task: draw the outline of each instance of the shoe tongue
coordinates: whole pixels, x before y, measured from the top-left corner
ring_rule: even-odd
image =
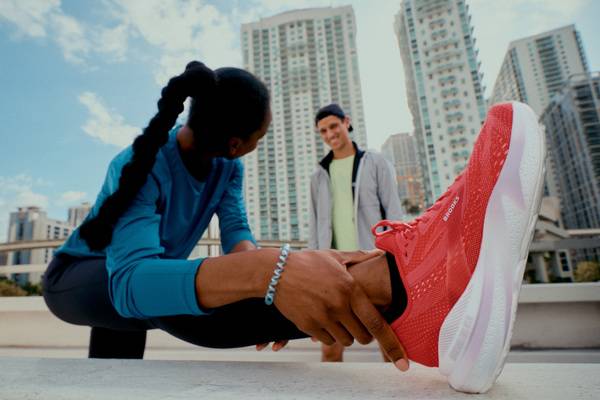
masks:
[[[377,248],[392,254],[395,253],[395,250],[397,247],[395,243],[396,239],[394,234],[383,234],[385,235],[375,236],[375,245]]]

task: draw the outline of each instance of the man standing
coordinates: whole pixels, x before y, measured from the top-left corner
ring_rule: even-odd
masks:
[[[351,139],[349,134],[353,129],[349,118],[337,104],[330,104],[320,109],[315,118],[315,125],[323,141],[332,149],[321,161],[311,178],[311,207],[310,230],[308,247],[312,249],[335,249],[348,251],[360,249],[366,250],[374,248],[374,240],[370,227],[382,219],[402,220],[401,205],[392,166],[378,153],[361,150]],[[330,346],[322,344],[322,361],[343,361],[343,345],[336,343]]]

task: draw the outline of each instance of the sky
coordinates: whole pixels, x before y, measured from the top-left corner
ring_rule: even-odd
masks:
[[[169,78],[181,72],[188,61],[197,58],[211,67],[242,66],[239,38],[240,25],[285,11],[301,8],[352,5],[357,19],[357,44],[369,148],[378,150],[390,134],[412,131],[412,118],[408,109],[402,64],[392,22],[400,7],[400,0],[193,0],[0,0],[0,189],[0,242],[5,241],[9,214],[20,206],[36,205],[46,209],[51,218],[66,219],[67,208],[85,201],[93,202],[99,190],[109,161],[138,134],[155,112],[160,90]],[[591,71],[600,71],[600,0],[468,0],[488,97],[510,41],[574,23],[581,34]]]

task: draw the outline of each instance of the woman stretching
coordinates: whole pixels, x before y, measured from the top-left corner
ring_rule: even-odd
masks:
[[[242,194],[242,165],[238,158],[254,150],[271,122],[269,95],[265,86],[250,73],[232,67],[213,71],[197,61],[189,63],[184,73],[171,79],[158,100],[158,111],[140,136],[111,162],[104,184],[87,219],[56,253],[44,277],[44,297],[51,312],[68,323],[91,326],[89,356],[104,358],[143,358],[147,329],[161,329],[181,339],[200,346],[227,348],[273,343],[280,349],[287,340],[311,336],[326,344],[378,341],[399,370],[408,370],[408,358],[428,366],[438,366],[457,390],[480,392],[488,389],[501,371],[508,350],[523,271],[539,205],[544,149],[533,112],[524,104],[505,104],[493,107],[472,152],[468,167],[425,214],[410,223],[382,221],[373,229],[380,252],[290,251],[287,246],[278,249],[257,249],[248,225]],[[219,218],[223,256],[188,261],[188,257],[215,213]],[[173,127],[187,97],[193,98],[187,124]]]

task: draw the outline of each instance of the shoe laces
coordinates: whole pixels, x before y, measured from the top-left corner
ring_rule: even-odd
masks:
[[[407,247],[409,241],[415,238],[417,230],[417,226],[422,223],[427,223],[430,219],[432,213],[440,208],[443,202],[453,191],[451,190],[462,178],[464,174],[462,173],[457,176],[452,184],[447,191],[443,194],[428,208],[420,216],[409,222],[387,220],[383,220],[379,222],[372,227],[372,232],[374,236],[379,237],[394,232],[401,234],[404,240],[405,247]],[[378,227],[389,228],[382,231],[377,231]]]
[[[431,212],[439,209],[442,200],[448,194],[444,194],[420,216],[409,222],[387,220],[383,220],[374,225],[372,229],[373,234],[378,237],[393,232],[399,233],[407,240],[412,240],[415,236],[415,231],[418,225],[422,223],[427,223],[430,219]],[[376,230],[380,227],[389,228],[380,232]]]

